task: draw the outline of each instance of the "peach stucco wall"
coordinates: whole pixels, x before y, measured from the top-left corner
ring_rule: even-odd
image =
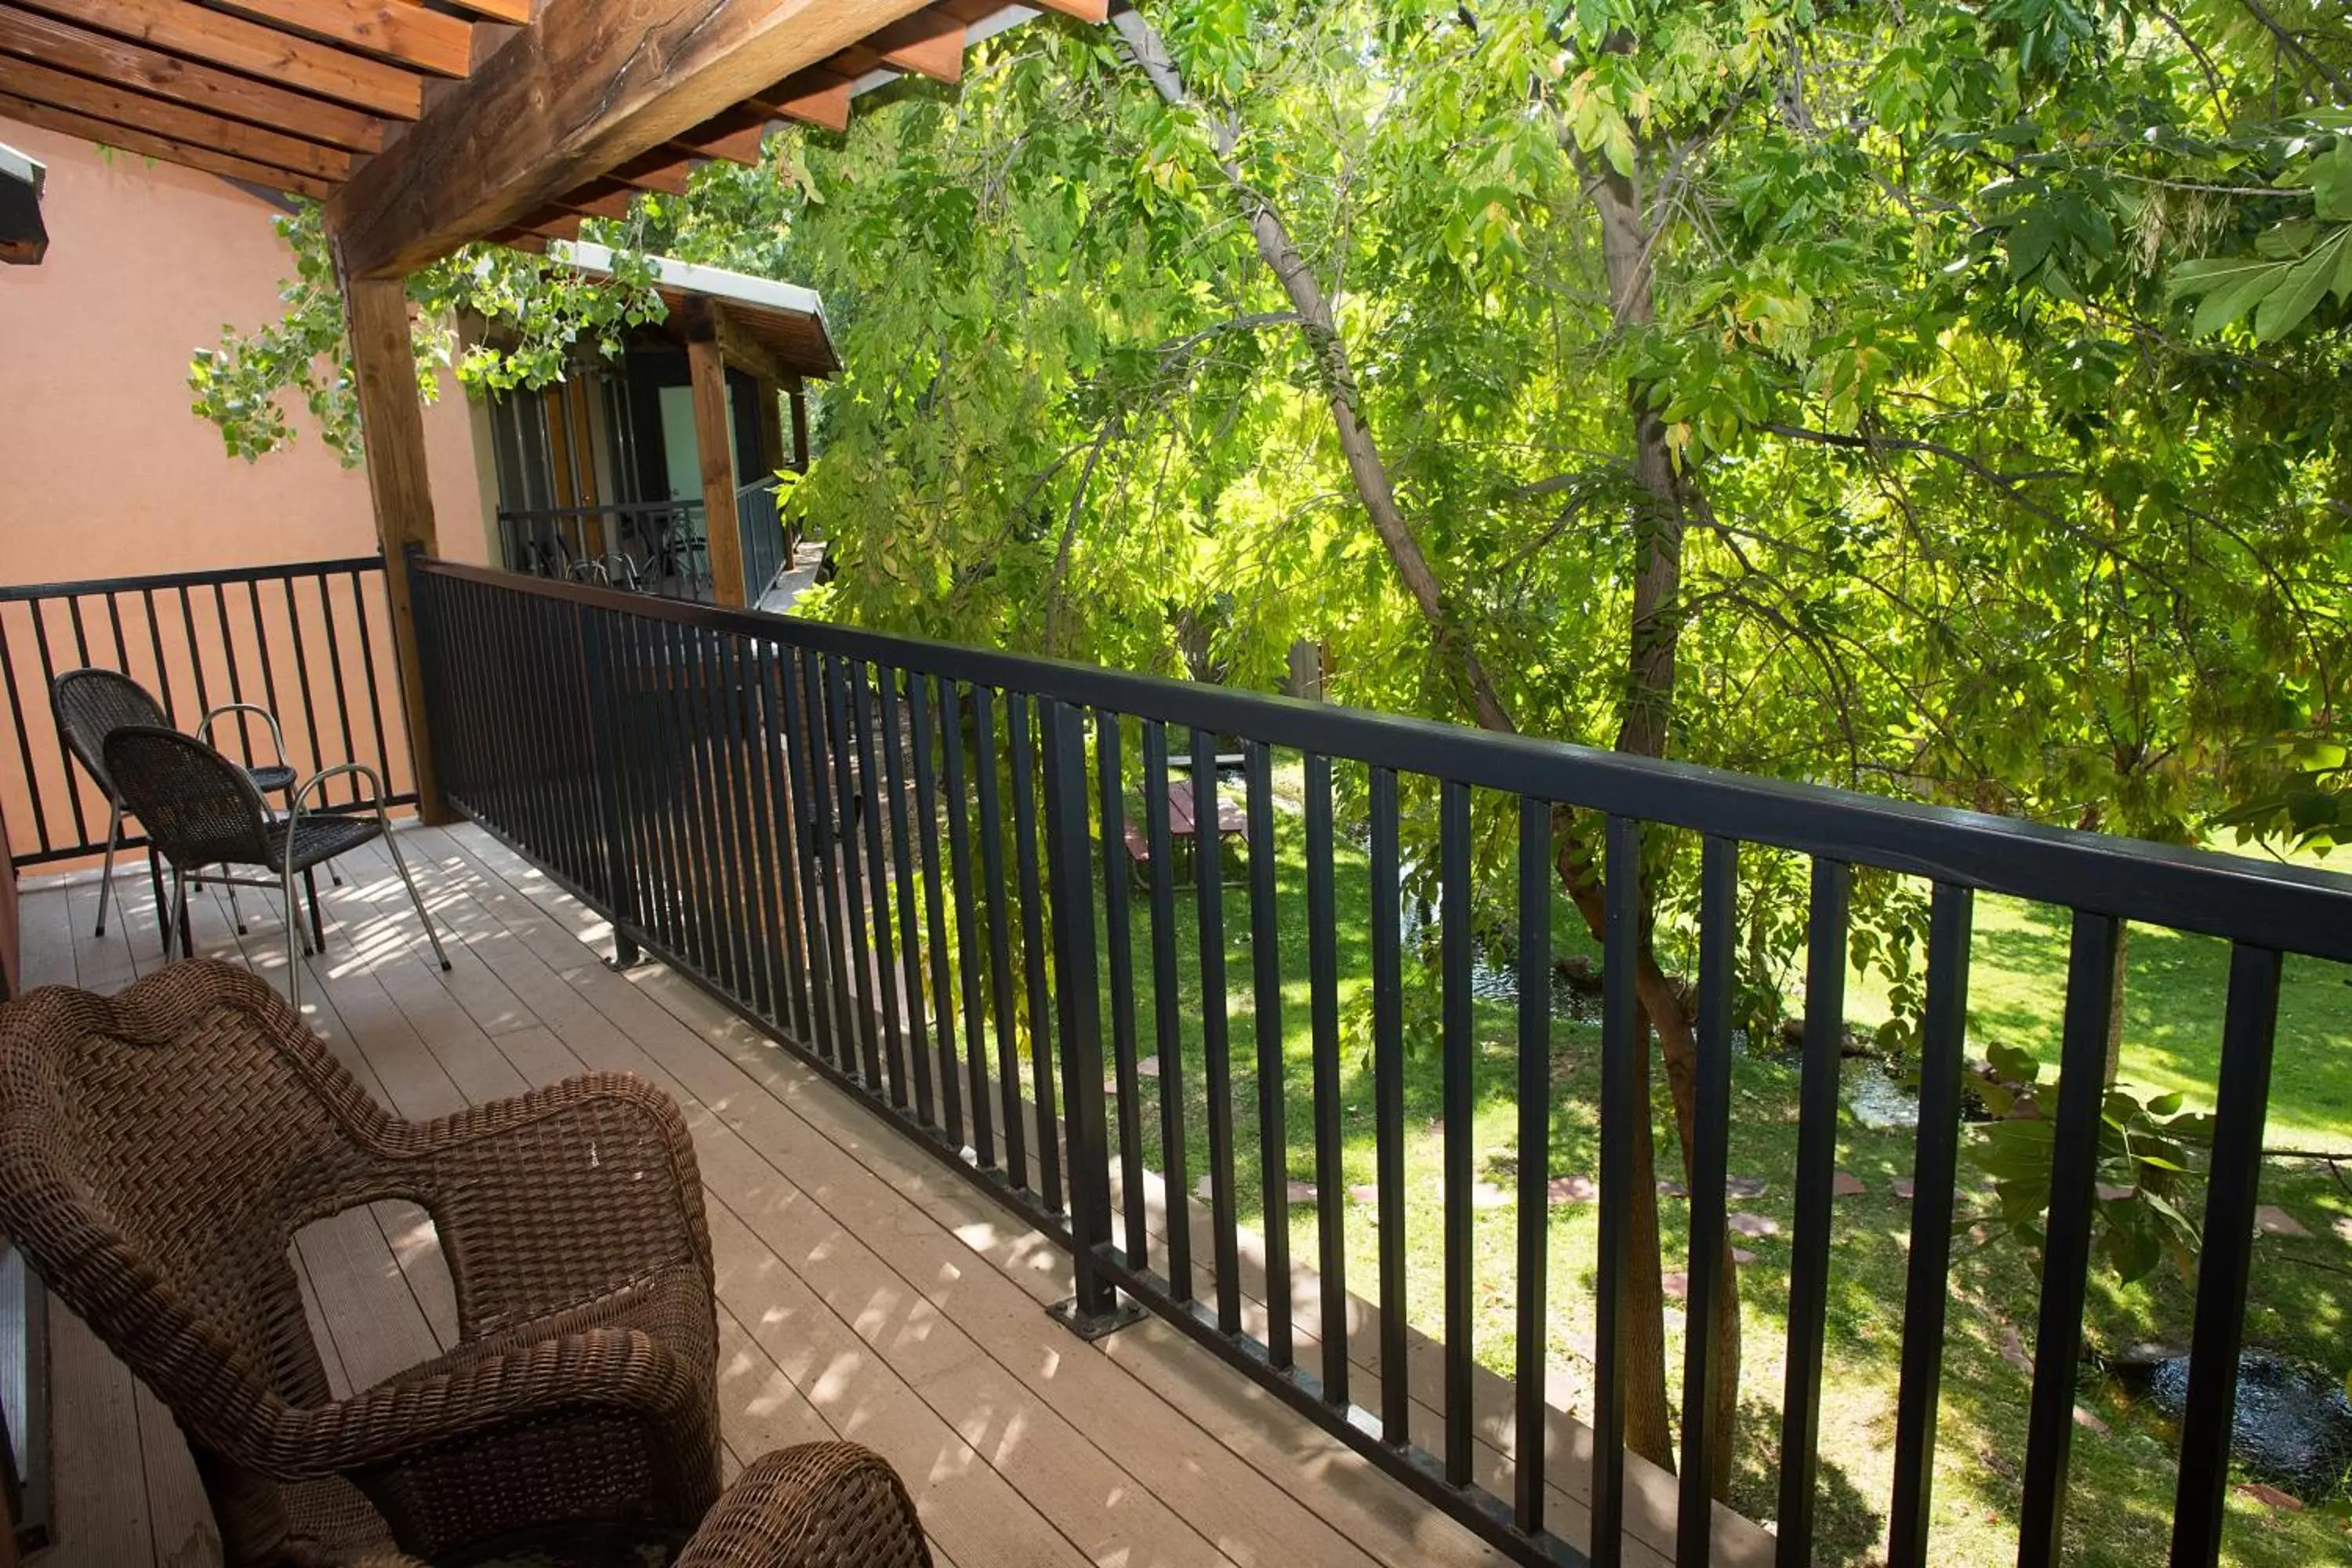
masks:
[[[0,267],[0,586],[370,556],[378,551],[365,473],[341,468],[298,406],[296,444],[255,464],[227,457],[215,429],[192,414],[185,377],[193,349],[216,342],[224,323],[250,329],[283,310],[277,289],[292,259],[274,232],[272,205],[220,180],[0,119],[0,140],[47,164],[44,211],[51,245],[40,267]],[[104,599],[84,602],[93,625],[78,627],[65,605],[53,602],[37,628],[27,605],[5,606],[0,632],[16,653],[15,690],[0,685],[0,804],[16,852],[34,850],[37,822],[14,718],[22,714],[50,842],[71,844],[105,808],[50,735],[39,654],[121,667],[167,700],[177,723],[193,728],[204,701],[224,700],[233,664],[259,696],[257,644],[266,643],[291,760],[303,770],[355,756],[373,761],[378,723],[387,731],[383,759],[395,791],[411,782],[379,588],[363,653],[351,579],[336,578],[324,592],[306,581],[299,611],[278,585],[216,612],[204,595],[123,600],[120,632],[104,619]],[[443,554],[479,563],[485,556],[483,466],[476,458],[477,417],[453,382],[425,416],[429,471]],[[298,683],[292,649],[299,639],[309,666]],[[328,617],[341,631],[331,659]]]
[[[52,241],[41,267],[0,268],[0,584],[354,556],[376,549],[365,474],[340,467],[299,408],[294,418],[302,434],[291,448],[250,464],[226,456],[215,428],[190,413],[185,376],[192,350],[215,342],[225,322],[250,329],[278,311],[278,283],[292,268],[267,203],[210,175],[119,153],[102,156],[89,143],[0,119],[0,139],[48,165],[44,211]],[[430,472],[440,533],[447,553],[479,560],[485,536],[472,426],[464,397],[453,386],[425,414]]]

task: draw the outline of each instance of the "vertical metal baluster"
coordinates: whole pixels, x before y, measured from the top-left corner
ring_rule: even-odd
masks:
[[[758,861],[764,883],[770,922],[768,958],[773,1009],[772,1019],[781,1034],[808,1038],[807,1009],[801,960],[797,889],[787,837],[790,815],[772,679],[777,645],[764,637],[743,639],[740,653],[747,683],[746,755],[752,777]]]
[[[306,646],[291,577],[281,579],[289,634],[296,663],[295,679],[301,696],[310,769],[323,765],[323,755],[307,658]]]
[[[1147,721],[1142,729],[1144,768],[1143,785],[1151,920],[1154,1032],[1160,1112],[1160,1143],[1166,1234],[1165,1271],[1174,1300],[1189,1303],[1194,1297],[1191,1241],[1192,1204],[1184,1098],[1185,1052],[1177,965],[1172,836],[1169,805],[1170,769],[1166,728],[1160,721]]]
[[[696,760],[699,754],[697,687],[699,681],[687,629],[677,623],[665,620],[653,624],[660,657],[660,707],[664,721],[667,772],[674,832],[679,847],[680,894],[687,919],[688,943],[683,954],[693,970],[707,979],[715,975],[719,961],[719,923],[723,917],[722,900],[716,890],[713,850],[707,832],[708,812],[703,803],[705,789]]]
[[[1269,1364],[1286,1370],[1294,1363],[1288,1199],[1288,1162],[1276,870],[1270,752],[1264,742],[1244,742],[1246,827],[1254,1007],[1263,1239]]]
[[[846,680],[839,661],[829,655],[823,659],[839,811],[839,847],[845,901],[845,930],[865,1088],[878,1098],[885,1089],[880,1052],[878,999],[855,817],[872,806],[860,802],[871,778],[853,788],[851,769],[855,750]]]
[[[817,994],[822,1028],[817,1044],[824,1058],[847,1073],[854,1059],[852,1002],[846,988],[844,938],[838,911],[840,892],[835,868],[834,820],[824,750],[825,725],[814,654],[795,649],[786,680],[787,722],[795,740],[796,805],[801,808],[800,831],[808,896],[805,906],[811,948],[809,963]]]
[[[757,1007],[753,932],[747,916],[754,900],[747,881],[740,834],[747,826],[733,763],[735,754],[728,715],[731,700],[721,633],[705,628],[695,636],[695,657],[704,735],[704,774],[709,784],[710,829],[716,847],[727,992],[737,1000]]]
[[[1320,1304],[1319,1335],[1324,1402],[1342,1413],[1349,1406],[1348,1294],[1346,1273],[1343,1089],[1339,1021],[1332,769],[1328,755],[1306,753],[1304,814],[1315,1148]]]
[[[746,710],[756,645],[740,633],[720,631],[715,637],[725,679],[719,692],[725,721],[725,752],[735,805],[735,854],[742,891],[740,908],[751,915],[743,935],[749,952],[750,988],[744,998],[755,1013],[781,1030],[786,1008],[779,974],[781,944],[777,925],[780,900],[772,880],[774,863],[770,848],[755,730]]]
[[[49,645],[46,615],[47,600],[34,600],[29,605],[41,670],[44,695],[54,689],[57,671]],[[65,773],[66,796],[74,825],[77,847],[90,847],[93,842],[83,808],[79,783],[68,768]],[[34,776],[28,761],[27,779]]]
[[[1890,1518],[1889,1568],[1927,1568],[1936,1424],[1943,1353],[1963,1074],[1973,894],[1968,888],[1939,882],[1934,887],[1930,915],[1912,1214],[1895,1447],[1895,1474]]]
[[[939,805],[933,738],[933,678],[915,673],[908,677],[915,795],[914,816],[920,825],[919,843],[927,943],[938,1055],[941,1110],[950,1143],[960,1150],[965,1143],[961,1085],[955,1035],[956,992],[953,988],[939,839]]]
[[[1777,1559],[1782,1568],[1802,1568],[1811,1563],[1817,1499],[1819,1415],[1827,1313],[1831,1216],[1836,1153],[1840,1061],[1843,1045],[1851,868],[1844,863],[1817,857],[1812,865],[1798,1139],[1781,1453]]]
[[[866,891],[873,901],[873,983],[876,999],[882,1005],[882,1075],[889,1083],[889,1103],[906,1110],[906,1023],[898,1007],[898,960],[891,933],[891,901],[889,898],[889,860],[882,850],[882,817],[889,809],[885,776],[875,754],[875,699],[864,659],[849,667],[849,711],[856,723],[856,758],[866,823]]]
[[[375,763],[389,785],[394,778],[385,727],[371,621],[367,579],[356,569],[349,574],[361,657],[366,677],[365,685],[375,750]]]
[[[0,625],[0,683],[5,683],[34,822],[36,837],[42,854],[54,848],[44,806],[45,791],[39,786],[26,711],[19,688],[13,651],[14,638]],[[26,606],[37,624],[41,611],[38,601],[28,601]],[[69,773],[68,779],[69,789],[74,783]],[[62,750],[61,737],[58,749]]]
[[[625,827],[625,850],[630,860],[630,879],[638,925],[654,942],[667,943],[667,886],[658,847],[656,795],[648,770],[646,727],[641,721],[645,709],[642,694],[647,689],[639,656],[640,626],[636,616],[620,612],[601,612],[604,638],[612,672],[607,700],[611,706],[613,733],[620,762],[621,798]]]
[[[996,1160],[989,1087],[982,928],[975,901],[971,845],[970,798],[964,775],[965,741],[959,687],[953,679],[940,680],[943,780],[949,825],[950,876],[953,889],[958,941],[957,977],[960,984],[973,1153],[982,1169],[993,1168]],[[985,722],[980,725],[982,756],[986,756]]]
[[[2219,1561],[2244,1313],[2282,970],[2280,953],[2238,943],[2232,949],[2198,1284],[2170,1557],[2171,1568],[2210,1568]]]
[[[902,1019],[883,824],[887,806],[885,775],[877,762],[875,700],[864,661],[853,663],[849,674],[863,805],[865,852],[871,903],[872,976],[882,1016],[880,1040],[889,1101],[894,1108],[904,1109],[908,1103],[906,1078],[907,1042]]]
[[[1149,1267],[1148,1212],[1145,1194],[1129,875],[1119,715],[1105,708],[1095,714],[1099,819],[1114,1066],[1118,1100],[1118,1133],[1127,1264],[1139,1270]]]
[[[975,763],[977,795],[990,951],[990,984],[997,1051],[998,1090],[1001,1097],[1005,1161],[1009,1179],[1015,1188],[1027,1188],[1026,1125],[1021,1100],[1015,999],[1012,969],[1010,917],[1006,909],[1003,818],[1000,807],[992,692],[987,686],[973,687],[974,716],[979,742]]]
[[[815,924],[813,850],[806,841],[807,807],[799,783],[796,736],[798,717],[791,676],[793,654],[791,645],[778,638],[766,643],[761,651],[761,722],[772,780],[771,812],[778,873],[784,898],[785,964],[793,1009],[793,1029],[802,1043],[815,1052],[824,1031],[821,1017],[820,937]]]
[[[905,1045],[912,1070],[918,1119],[926,1128],[936,1125],[932,1066],[924,1003],[922,963],[922,931],[916,899],[904,760],[901,752],[898,679],[895,671],[880,671],[881,740],[889,805],[887,815],[894,869],[900,957],[903,974]]]
[[[1370,875],[1376,1182],[1378,1225],[1381,1435],[1385,1442],[1401,1447],[1411,1441],[1404,1217],[1403,1042],[1401,1004],[1402,898],[1397,775],[1392,770],[1376,766],[1370,771]]]
[[[1042,700],[1037,710],[1045,755],[1045,834],[1054,903],[1053,941],[1058,1031],[1068,1112],[1065,1120],[1069,1143],[1069,1198],[1075,1292],[1066,1318],[1083,1335],[1093,1336],[1112,1328],[1117,1295],[1097,1269],[1096,1248],[1108,1246],[1111,1231],[1100,998],[1093,902],[1085,744],[1080,713],[1056,701]]]
[[[1717,1395],[1724,1372],[1715,1326],[1725,1289],[1727,1153],[1731,1083],[1731,1007],[1736,980],[1738,846],[1733,840],[1709,835],[1702,845],[1696,1065],[1682,1416],[1682,1453],[1677,1515],[1676,1568],[1706,1568],[1712,1559],[1712,1484],[1723,1436],[1716,1421]]]
[[[1038,839],[1035,751],[1029,730],[1030,697],[1006,692],[1007,725],[1012,771],[1014,840],[1024,945],[1024,967],[1030,1028],[1031,1064],[1036,1122],[1036,1146],[1043,1198],[1048,1213],[1060,1213],[1064,1207],[1060,1137],[1055,1109],[1054,1057],[1045,1023],[1051,1005],[1045,981],[1045,942]]]
[[[1472,1199],[1476,1057],[1471,989],[1470,794],[1468,785],[1446,779],[1440,790],[1440,830],[1442,1020],[1442,1189],[1444,1393],[1444,1463],[1446,1478],[1454,1487],[1468,1485],[1475,1422],[1472,1403],[1473,1348],[1472,1289],[1475,1245]]]
[[[2074,914],[2063,1031],[2047,1232],[2044,1246],[2021,1515],[2019,1568],[2047,1568],[2060,1560],[2093,1218],[2099,1136],[2105,1095],[2105,1060],[2120,923],[2113,916],[2077,910]]]
[[[338,617],[332,602],[331,579],[323,574],[310,578],[316,587],[326,634],[328,660],[332,673],[336,714],[342,741],[342,761],[356,760],[357,754],[340,639],[337,629]],[[362,782],[357,775],[344,775],[349,788],[348,804],[357,804],[364,798]]]
[[[1218,1328],[1227,1335],[1242,1332],[1227,987],[1226,984],[1217,781],[1213,734],[1196,728],[1192,732],[1192,769],[1195,846],[1194,856],[1211,1193]]]
[[[1547,1432],[1548,1299],[1551,1089],[1551,809],[1547,802],[1524,796],[1519,799],[1517,831],[1517,1340],[1515,1350],[1514,1525],[1523,1533],[1533,1536],[1543,1529]]]
[[[1641,1079],[1647,1056],[1637,990],[1641,910],[1642,825],[1631,818],[1609,817],[1605,843],[1602,1023],[1595,1361],[1596,1366],[1593,1459],[1591,1469],[1591,1557],[1596,1568],[1618,1568],[1623,1554],[1625,1454],[1621,1296],[1631,1253],[1628,1217],[1639,1121],[1646,1098]]]

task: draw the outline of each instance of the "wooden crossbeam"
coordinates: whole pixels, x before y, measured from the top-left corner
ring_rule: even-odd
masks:
[[[485,19],[515,26],[526,25],[530,21],[532,8],[531,0],[447,0],[452,6]]]
[[[260,19],[441,76],[463,77],[471,66],[471,25],[405,0],[228,0],[236,10]]]
[[[466,79],[445,89],[407,135],[360,167],[331,202],[331,217],[346,267],[360,277],[404,275],[470,239],[507,227],[629,158],[679,136],[743,99],[919,9],[911,0],[642,0],[627,6],[552,4]],[[123,5],[133,0],[74,0]]]
[[[37,61],[216,114],[274,129],[287,134],[353,152],[373,152],[383,144],[381,121],[349,109],[124,41],[0,3],[0,54]]]
[[[1084,22],[1098,24],[1107,20],[1108,14],[1108,0],[1023,0],[1027,4],[1034,4],[1044,9],[1065,15]]]
[[[835,132],[845,131],[850,114],[853,83],[846,78],[821,67],[797,72],[789,79],[747,99],[745,106],[775,118],[787,118]]]
[[[685,195],[696,157],[666,145],[649,151],[614,167],[607,177],[639,189],[675,195]]]
[[[705,157],[724,160],[748,165],[757,164],[761,154],[761,142],[775,116],[766,110],[741,105],[734,105],[672,139],[671,145]]]
[[[324,198],[331,188],[325,180],[308,174],[298,174],[146,132],[0,92],[0,116],[142,155],[269,188]]]
[[[635,190],[615,178],[600,178],[564,196],[560,205],[568,211],[584,216],[619,218],[627,216]]]
[[[934,5],[877,31],[862,42],[861,47],[890,66],[951,85],[960,81],[963,67],[966,23],[940,7]]]
[[[182,0],[19,0],[24,6],[195,61],[228,68],[383,115],[415,120],[422,107],[422,79],[410,71]]]
[[[82,114],[117,125],[143,131],[184,143],[331,181],[344,178],[351,162],[349,153],[142,93],[26,61],[11,60],[0,65],[0,87],[22,100]]]

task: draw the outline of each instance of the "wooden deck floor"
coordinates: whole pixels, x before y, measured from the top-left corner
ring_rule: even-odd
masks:
[[[1457,1565],[1501,1559],[1167,1326],[1149,1321],[1087,1346],[1047,1319],[1043,1308],[1068,1291],[1058,1251],[933,1164],[870,1113],[658,963],[620,976],[601,965],[596,919],[478,830],[410,827],[399,837],[451,942],[452,973],[438,973],[381,847],[345,862],[350,886],[328,892],[329,952],[310,962],[305,1007],[341,1056],[403,1116],[428,1117],[592,1068],[639,1072],[677,1098],[695,1130],[719,1270],[723,1429],[731,1468],[773,1447],[838,1434],[877,1447],[907,1479],[944,1565]],[[169,1415],[61,1308],[52,1318],[56,1545],[36,1562],[78,1568],[196,1568],[220,1561],[216,1538],[189,1458]],[[413,1207],[384,1204],[313,1226],[296,1249],[337,1391],[366,1385],[447,1345],[455,1314],[428,1220]],[[142,868],[120,879],[132,907],[94,941],[95,882],[28,880],[23,908],[26,984],[68,983],[110,992],[161,960]],[[236,938],[219,893],[207,889],[195,917],[199,949],[283,976],[283,928],[258,893],[245,897],[251,936]]]

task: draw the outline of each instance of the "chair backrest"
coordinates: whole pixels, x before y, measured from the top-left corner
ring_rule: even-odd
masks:
[[[203,742],[168,728],[135,723],[116,729],[105,739],[104,773],[128,810],[138,817],[151,842],[175,866],[189,868],[210,864],[268,865],[270,815],[247,771]]]
[[[267,1393],[304,1406],[330,1396],[319,1354],[307,1326],[288,1247],[299,1226],[348,1206],[372,1163],[366,1145],[390,1121],[267,984],[234,965],[204,960],[164,967],[110,999],[64,987],[44,987],[0,1008],[0,1225],[47,1283],[171,1407],[183,1424],[215,1451],[227,1450]]]
[[[87,667],[67,671],[52,679],[50,692],[57,725],[68,749],[110,798],[118,798],[105,766],[105,741],[115,730],[130,724],[170,728],[170,718],[146,689],[119,671]]]

